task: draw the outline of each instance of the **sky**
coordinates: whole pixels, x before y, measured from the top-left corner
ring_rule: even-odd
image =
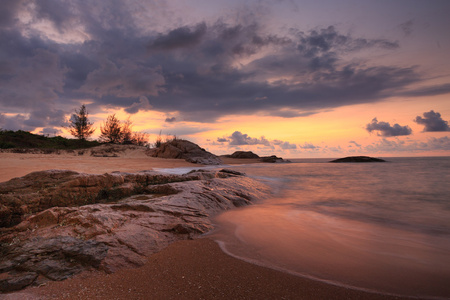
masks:
[[[245,1],[189,0],[104,0],[1,0],[0,5],[0,128],[7,130],[24,130],[51,136],[58,135],[70,137],[67,127],[71,116],[82,104],[86,105],[90,120],[97,129],[92,139],[98,137],[100,127],[108,115],[115,114],[121,120],[132,119],[134,130],[149,133],[151,142],[159,135],[187,139],[216,154],[228,154],[239,150],[252,151],[260,155],[276,155],[288,158],[317,157],[338,157],[350,155],[395,156],[450,155],[450,17],[450,1],[424,0],[307,0],[251,0]]]

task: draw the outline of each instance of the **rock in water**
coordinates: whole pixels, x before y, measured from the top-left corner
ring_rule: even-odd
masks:
[[[126,267],[135,267],[144,264],[147,256],[161,250],[176,240],[194,238],[214,228],[209,217],[225,210],[250,204],[252,200],[264,198],[269,192],[268,187],[235,171],[225,169],[220,171],[197,170],[184,175],[168,175],[149,171],[134,173],[116,173],[97,175],[55,170],[32,173],[0,184],[0,202],[3,206],[2,210],[10,221],[7,227],[0,228],[0,292],[8,292],[21,289],[31,284],[39,285],[49,280],[62,280],[85,270],[95,269],[110,272]]]
[[[189,162],[194,163],[208,165],[216,165],[223,164],[219,157],[207,151],[195,144],[189,141],[180,139],[175,139],[164,143],[162,143],[160,147],[148,150],[148,155],[153,156],[151,157],[167,158],[184,159]]]
[[[273,156],[262,157],[261,160],[262,162],[269,163],[288,163],[292,162],[288,160],[284,160],[283,158],[272,155]]]
[[[348,157],[337,159],[329,162],[337,163],[352,162],[352,163],[355,162],[359,163],[360,162],[386,162],[386,161],[382,159],[365,156],[352,156]]]

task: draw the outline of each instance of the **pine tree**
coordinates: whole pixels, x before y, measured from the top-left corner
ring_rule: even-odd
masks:
[[[70,120],[71,124],[70,123],[69,129],[70,133],[75,137],[81,140],[85,140],[94,133],[95,129],[94,127],[93,129],[93,123],[89,122],[88,117],[88,112],[84,104],[82,104],[80,109],[79,110],[75,110],[75,114],[72,114],[72,116]]]

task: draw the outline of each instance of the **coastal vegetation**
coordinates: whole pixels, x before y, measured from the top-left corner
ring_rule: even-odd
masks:
[[[59,136],[52,137],[48,137],[41,135],[35,134],[25,131],[20,130],[16,131],[8,130],[0,130],[0,149],[29,149],[33,148],[50,150],[51,149],[79,149],[95,147],[102,144],[97,141],[89,141],[85,139],[70,139]]]
[[[49,137],[44,135],[34,134],[30,132],[21,130],[16,131],[10,130],[2,130],[0,127],[0,149],[44,149],[69,150],[95,147],[105,143],[120,144],[128,144],[140,146],[148,146],[149,134],[142,132],[134,132],[132,129],[133,123],[130,118],[124,121],[120,121],[114,114],[109,116],[100,127],[101,134],[98,140],[88,140],[95,131],[94,123],[89,121],[89,114],[84,104],[70,117],[68,129],[70,133],[76,139],[71,139],[59,136]],[[161,144],[161,132],[155,144]]]
[[[75,114],[73,114],[71,118],[71,122],[69,128],[70,133],[77,138],[81,140],[85,140],[89,137],[94,133],[95,129],[93,126],[93,123],[89,122],[88,117],[88,112],[84,104],[83,103],[79,110],[75,110]]]

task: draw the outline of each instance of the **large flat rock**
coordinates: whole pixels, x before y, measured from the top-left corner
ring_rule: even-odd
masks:
[[[269,189],[260,183],[233,171],[194,171],[184,175],[164,175],[149,171],[136,173],[115,173],[99,175],[83,174],[70,171],[49,170],[51,171],[37,172],[0,184],[0,198],[5,216],[8,211],[16,214],[0,230],[0,291],[7,292],[20,289],[31,284],[40,284],[49,280],[62,280],[85,270],[95,269],[110,272],[126,267],[135,267],[143,264],[147,256],[161,250],[176,240],[191,239],[209,231],[213,228],[210,217],[224,210],[249,204],[253,201],[267,196]]]

